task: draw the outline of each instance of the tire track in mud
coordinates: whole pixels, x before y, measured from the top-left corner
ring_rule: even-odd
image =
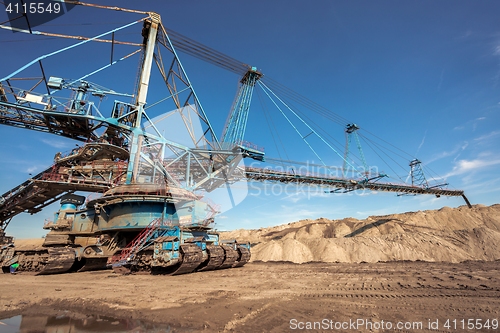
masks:
[[[235,329],[239,326],[243,325],[246,322],[254,318],[260,313],[269,308],[272,304],[273,303],[269,303],[258,309],[251,312],[245,316],[240,318],[236,318],[228,322],[224,327],[223,333],[224,332],[228,332]]]
[[[411,272],[411,275],[404,272],[393,272],[386,282],[375,283],[360,281],[364,277],[349,274],[350,278],[359,280],[352,283],[336,283],[315,287],[305,286],[298,289],[296,296],[306,304],[313,303],[320,308],[327,308],[336,303],[336,308],[350,309],[350,313],[364,313],[368,317],[377,314],[379,318],[393,319],[398,315],[407,315],[422,319],[433,316],[446,319],[451,318],[498,318],[500,306],[500,294],[498,288],[498,279],[490,277],[496,271],[470,272],[430,271]],[[433,332],[449,332],[446,330],[433,330]],[[468,280],[467,285],[460,282]],[[398,332],[407,332],[404,330],[394,330]],[[489,281],[491,286],[487,285],[485,281]],[[438,278],[433,280],[433,276]]]

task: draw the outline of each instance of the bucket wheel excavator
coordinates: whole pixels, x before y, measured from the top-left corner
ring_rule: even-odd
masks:
[[[16,90],[11,83],[16,72],[0,81],[0,123],[13,126],[50,133],[82,141],[83,145],[66,154],[56,153],[53,166],[3,195],[0,207],[2,234],[12,218],[22,212],[35,213],[59,199],[61,205],[53,221],[46,221],[44,228],[49,231],[41,248],[14,248],[11,239],[4,237],[0,258],[2,269],[7,272],[12,264],[19,263],[18,270],[47,274],[111,268],[121,273],[139,271],[167,274],[182,274],[191,272],[243,266],[250,258],[250,245],[232,240],[222,241],[213,229],[216,206],[207,202],[197,192],[214,190],[222,184],[229,182],[243,156],[241,147],[235,144],[222,146],[215,135],[183,68],[158,14],[139,12],[147,16],[126,26],[141,24],[142,43],[136,43],[142,55],[136,93],[132,95],[119,94],[83,79],[69,80],[56,77],[41,78],[48,91],[44,95],[31,90]],[[148,93],[151,69],[154,64],[158,66],[174,106],[173,113],[180,119],[192,141],[190,146],[165,139],[146,112],[146,98]],[[132,96],[133,103],[115,101],[109,116],[105,116],[91,100],[107,95]],[[168,49],[171,59],[170,69],[165,70],[160,48]],[[79,191],[99,192],[103,195],[93,200],[74,194]],[[63,102],[54,95],[62,91],[70,91],[71,97]],[[203,127],[201,134],[192,122],[192,118],[198,119]],[[74,47],[91,41],[88,37]]]
[[[6,273],[13,264],[19,264],[17,270],[48,274],[111,268],[119,273],[148,272],[155,274],[183,274],[192,272],[244,266],[250,259],[250,243],[233,240],[221,240],[214,228],[214,218],[219,208],[203,199],[203,194],[240,180],[304,184],[324,187],[332,192],[364,189],[399,193],[462,196],[464,191],[418,185],[401,185],[378,182],[384,175],[354,179],[297,173],[263,168],[244,168],[239,165],[243,158],[265,161],[263,149],[243,141],[252,92],[263,76],[256,68],[245,65],[180,35],[166,30],[158,14],[75,2],[79,5],[132,12],[146,17],[92,38],[79,37],[76,44],[40,57],[0,80],[0,124],[49,133],[82,142],[80,146],[67,153],[56,153],[53,165],[3,195],[0,200],[0,265]],[[177,48],[242,75],[240,87],[228,118],[221,141],[216,136],[176,52]],[[109,64],[76,80],[45,76],[42,60],[91,42],[110,43],[111,47],[122,44],[139,47],[135,51]],[[52,221],[46,221],[44,229],[49,230],[41,247],[26,248],[14,247],[12,239],[5,236],[5,230],[13,217],[23,212],[34,213],[59,200],[60,208]],[[137,54],[141,56],[134,94],[125,94],[104,88],[87,80],[91,76]],[[171,102],[172,108],[162,107],[159,118],[177,119],[170,132],[183,126],[185,140],[176,140],[177,134],[166,136],[149,110],[163,102]],[[17,75],[33,65],[41,67],[42,77],[31,89],[20,89],[15,86]],[[158,67],[161,79],[168,92],[159,101],[152,103],[147,100],[153,66]],[[121,42],[115,39],[115,31],[139,25],[140,42]],[[104,96],[129,97],[133,102],[114,101],[107,112],[102,111],[98,102]],[[87,199],[78,192],[91,192],[103,194],[92,199]]]

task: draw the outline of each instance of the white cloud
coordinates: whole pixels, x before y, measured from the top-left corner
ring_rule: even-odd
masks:
[[[420,201],[420,206],[422,206],[428,208],[436,203],[442,202],[444,200],[440,197],[432,196],[422,196],[422,199],[424,199]]]
[[[462,130],[466,128],[469,128],[472,124],[472,130],[475,131],[478,125],[478,123],[482,121],[487,119],[486,117],[482,116],[483,117],[479,117],[472,120],[467,121],[465,124],[457,126],[454,127],[453,130]]]
[[[355,194],[359,196],[364,196],[375,195],[379,193],[378,191],[371,190],[367,190],[365,189],[363,190],[359,190],[355,191]]]
[[[457,159],[464,150],[468,147],[469,143],[465,140],[464,142],[456,146],[453,150],[449,151],[444,151],[436,154],[429,159],[425,164],[429,164],[436,161],[441,159],[444,158],[458,154],[455,158],[455,160]]]
[[[443,68],[441,72],[439,83],[437,89],[437,91],[440,91],[442,86],[444,75],[445,69]]]
[[[499,135],[500,135],[500,131],[493,131],[489,133],[478,137],[473,139],[475,140],[473,141],[480,142],[486,141]]]
[[[499,177],[495,179],[489,179],[485,181],[480,183],[476,182],[472,184],[466,185],[468,186],[464,189],[468,191],[479,189],[477,190],[480,190],[480,193],[484,193],[485,188],[486,189],[491,188],[496,191],[499,191],[500,189],[498,185],[495,185],[500,183],[500,177]]]
[[[42,139],[41,141],[46,144],[55,148],[61,149],[65,148],[69,148],[69,144],[66,142],[60,140],[50,139]]]
[[[282,200],[294,203],[296,203],[302,199],[298,194],[291,194],[282,199]]]
[[[27,174],[28,173],[32,173],[40,168],[37,166],[33,166],[26,169]]]
[[[459,160],[453,168],[452,171],[445,175],[445,178],[448,177],[474,172],[480,169],[500,164],[500,159],[485,159],[463,160]]]
[[[496,45],[494,48],[494,50],[493,54],[499,56],[500,56],[500,45]]]
[[[422,140],[417,149],[417,151],[415,155],[416,156],[417,156],[419,152],[423,145],[424,145],[427,133],[427,130],[426,130],[422,139]]]
[[[468,30],[466,31],[462,34],[455,39],[465,39],[469,37],[473,34],[471,30]]]
[[[477,126],[480,121],[486,120],[486,117],[479,117],[477,118],[473,121],[473,123],[472,128],[474,132],[477,128]]]

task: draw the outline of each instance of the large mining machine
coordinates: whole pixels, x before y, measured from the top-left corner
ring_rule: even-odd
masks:
[[[49,231],[41,248],[16,249],[9,241],[3,246],[0,259],[3,270],[7,272],[12,264],[19,263],[18,271],[29,271],[46,274],[99,269],[111,267],[118,272],[148,271],[156,273],[177,274],[199,271],[243,266],[250,258],[250,245],[232,240],[222,241],[213,229],[216,207],[205,201],[195,191],[210,191],[227,181],[242,158],[243,149],[237,145],[222,149],[201,107],[163,26],[159,14],[145,13],[148,17],[133,23],[142,23],[141,63],[134,103],[114,102],[110,117],[105,117],[89,99],[93,96],[101,97],[113,93],[83,79],[73,81],[52,77],[46,80],[47,91],[69,90],[72,94],[68,102],[60,103],[51,94],[39,95],[32,91],[6,91],[4,85],[0,86],[2,124],[43,131],[84,141],[83,145],[66,154],[56,154],[53,166],[5,194],[1,202],[2,232],[12,217],[23,211],[34,213],[58,199],[61,205],[53,220],[47,221],[43,227]],[[160,55],[154,51],[162,45],[173,53],[170,71],[161,70],[167,85],[174,97],[175,110],[184,120],[196,115],[205,126],[203,134],[193,138],[193,145],[189,147],[166,139],[156,130],[145,110],[152,64]],[[101,192],[102,196],[92,200],[87,200],[74,191]],[[9,86],[10,76],[3,80]],[[152,127],[152,131],[144,131],[147,126]]]
[[[39,57],[21,68],[0,79],[0,124],[47,133],[80,141],[80,145],[69,152],[56,154],[53,165],[0,197],[0,265],[6,273],[13,264],[19,264],[18,270],[47,274],[112,268],[120,274],[141,271],[162,274],[179,274],[224,268],[241,267],[250,260],[250,243],[234,240],[221,240],[214,228],[214,219],[218,212],[217,205],[204,198],[204,194],[244,179],[249,181],[287,183],[320,187],[330,193],[342,193],[360,190],[390,191],[400,194],[429,194],[437,196],[463,196],[463,191],[446,189],[443,184],[432,186],[421,181],[410,185],[382,182],[383,174],[356,171],[354,177],[332,176],[326,166],[323,173],[304,173],[298,169],[280,170],[267,167],[244,167],[239,163],[245,158],[260,163],[274,160],[265,156],[263,149],[243,141],[253,89],[258,86],[272,99],[280,101],[272,89],[272,84],[263,82],[263,75],[257,70],[174,32],[166,30],[159,15],[155,13],[67,1],[79,5],[137,13],[146,17],[94,37],[71,36],[51,33],[45,35],[78,39],[77,43]],[[176,48],[241,75],[240,85],[220,142],[215,134],[176,52]],[[43,60],[91,43],[111,43],[111,62],[75,80],[56,76],[45,77]],[[4,233],[12,218],[23,212],[34,214],[55,201],[60,201],[60,207],[53,219],[45,221],[44,229],[48,230],[42,247],[16,248]],[[90,81],[91,76],[125,61],[135,55],[140,55],[139,68],[133,95],[105,88]],[[167,92],[153,102],[149,100],[151,69],[156,66]],[[35,65],[43,74],[32,88],[17,88],[19,74]],[[140,42],[120,42],[114,35],[123,29],[140,25]],[[113,48],[116,44],[139,48],[118,59],[113,59]],[[100,103],[106,95],[131,98],[131,102],[111,101],[106,113]],[[157,119],[179,119],[166,133],[158,127]],[[316,136],[330,146],[315,129],[304,123],[310,133],[299,133],[306,143],[309,136]],[[344,161],[344,168],[355,170],[347,150],[343,157],[334,150]],[[170,135],[182,126],[188,140],[180,140],[178,134]],[[346,131],[351,136],[356,134],[357,125],[349,124]],[[101,194],[85,198],[80,192]],[[420,162],[413,162],[412,169],[419,170]],[[31,30],[16,29],[21,33],[35,33]],[[290,109],[295,117],[304,120]],[[12,30],[17,28],[1,26]]]

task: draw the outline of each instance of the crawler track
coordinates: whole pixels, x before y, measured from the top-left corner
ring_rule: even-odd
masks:
[[[180,244],[180,255],[179,262],[166,267],[151,266],[153,259],[153,248],[149,247],[137,253],[133,260],[115,263],[110,265],[114,272],[119,274],[144,273],[172,275],[178,275],[211,270],[242,267],[250,260],[250,252],[245,246],[237,245],[236,250],[232,247],[227,245],[207,245],[205,255],[196,244]],[[87,258],[77,256],[77,248],[71,247],[39,247],[31,249],[18,249],[11,247],[3,250],[0,257],[0,263],[4,273],[9,273],[11,264],[18,262],[17,272],[31,272],[37,275],[46,275],[70,272],[80,272],[102,270],[110,267],[107,263],[110,258],[106,257],[98,258]],[[120,254],[119,250],[115,255]]]
[[[24,249],[17,249],[12,247],[5,252],[1,264],[3,273],[9,273],[11,264],[18,263],[19,265],[16,270],[18,272],[29,272],[36,273],[36,275],[45,275],[62,273],[79,270],[82,267],[84,262],[77,259],[76,256],[75,248],[67,247],[59,247]]]
[[[219,269],[234,268],[244,266],[250,259],[250,251],[245,247],[238,245],[236,250],[229,246],[225,245],[209,245],[206,249],[207,256],[205,258],[203,253],[197,245],[191,244],[182,244],[180,247],[181,258],[179,263],[171,266],[163,267],[151,266],[153,252],[149,249],[139,252],[133,261],[115,263],[111,266],[114,272],[120,274],[127,274],[141,272],[150,272],[151,274],[176,275],[186,274],[198,271],[198,272]]]

